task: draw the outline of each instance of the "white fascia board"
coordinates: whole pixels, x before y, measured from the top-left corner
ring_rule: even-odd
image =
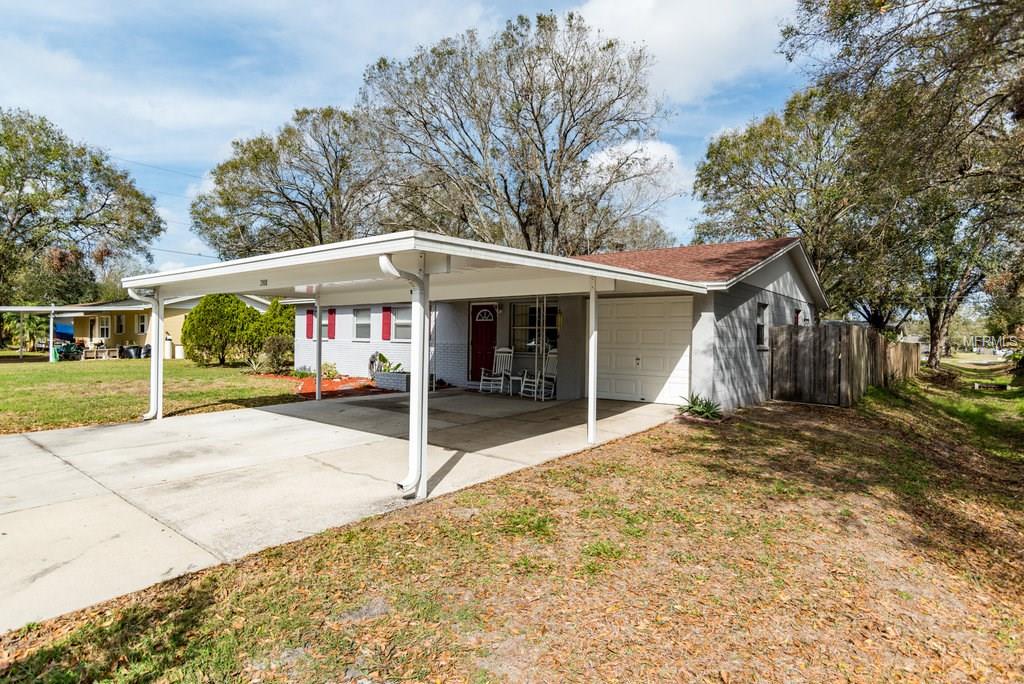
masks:
[[[627,281],[661,288],[703,294],[707,289],[701,284],[604,265],[584,262],[573,259],[462,239],[414,231],[396,233],[218,263],[125,278],[122,282],[125,287],[146,288],[185,283],[211,277],[222,277],[257,272],[263,268],[275,269],[405,252],[419,251],[472,258],[508,265],[515,265],[568,273]]]
[[[580,275],[612,279],[695,293],[705,293],[706,289],[703,284],[591,262],[586,262],[571,258],[547,254],[429,233],[416,232],[413,239],[417,249],[442,252],[454,256],[494,261],[498,263],[558,271]]]
[[[124,287],[139,288],[159,287],[166,284],[187,282],[208,277],[237,275],[258,271],[261,267],[278,268],[328,262],[335,260],[375,256],[385,253],[407,251],[413,249],[412,230],[399,233],[390,234],[258,256],[124,278],[122,282]]]
[[[15,313],[49,314],[49,312],[71,314],[86,314],[97,312],[103,313],[110,312],[148,310],[149,306],[141,305],[111,306],[103,305],[83,305],[79,306],[71,305],[62,305],[53,307],[47,306],[0,306],[0,312]]]

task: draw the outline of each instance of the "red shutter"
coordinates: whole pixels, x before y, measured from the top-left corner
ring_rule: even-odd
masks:
[[[306,339],[313,339],[314,335],[315,325],[315,315],[313,309],[307,309],[306,314]]]
[[[382,326],[381,339],[386,341],[391,339],[391,320],[392,314],[391,307],[383,307],[382,312]]]
[[[336,329],[336,309],[332,308],[329,308],[327,314],[328,312],[328,318],[327,322],[328,324],[327,339],[335,339]]]

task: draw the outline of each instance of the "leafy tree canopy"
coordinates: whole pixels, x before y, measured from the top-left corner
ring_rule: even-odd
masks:
[[[39,294],[33,281],[53,275],[54,282],[41,288],[49,288],[59,302],[69,298],[56,296],[63,287],[73,291],[81,286],[92,268],[117,257],[138,256],[149,259],[147,245],[165,230],[152,198],[139,191],[127,173],[113,166],[103,152],[71,141],[47,119],[19,110],[0,109],[0,302],[21,302]]]

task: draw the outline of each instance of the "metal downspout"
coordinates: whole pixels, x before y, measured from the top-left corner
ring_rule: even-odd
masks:
[[[414,273],[398,269],[391,260],[391,255],[379,255],[379,268],[383,273],[406,280],[412,287],[412,337],[410,387],[410,414],[408,475],[396,485],[403,494],[423,498],[427,495],[424,473],[427,423],[426,419],[427,385],[424,379],[427,327],[425,307],[429,304],[428,286],[429,282],[422,265],[423,255],[420,255],[421,262],[420,273]]]

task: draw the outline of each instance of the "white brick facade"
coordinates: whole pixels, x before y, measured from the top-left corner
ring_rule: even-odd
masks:
[[[408,307],[408,302],[385,305],[323,307],[325,335],[322,344],[322,362],[336,364],[339,373],[355,376],[369,376],[369,358],[376,352],[383,353],[390,361],[402,364],[403,369],[409,369],[411,345],[409,341],[383,340],[384,308]],[[433,333],[431,339],[431,370],[437,379],[459,387],[468,385],[468,361],[467,308],[464,303],[441,303],[433,304]],[[300,305],[296,307],[295,328],[295,369],[300,370],[311,370],[315,368],[315,339],[307,339],[306,312],[313,309],[312,305]],[[368,340],[355,340],[355,323],[353,311],[357,308],[370,308],[370,335]],[[327,308],[335,308],[335,339],[328,339],[326,332]]]

